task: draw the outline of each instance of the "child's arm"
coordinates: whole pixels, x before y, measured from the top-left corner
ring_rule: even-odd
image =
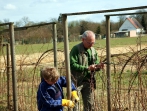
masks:
[[[65,76],[61,76],[58,80],[59,81],[57,81],[60,86],[63,87],[67,87],[67,81]],[[72,91],[77,89],[76,88],[74,84],[73,83],[72,81],[71,83],[71,87]]]

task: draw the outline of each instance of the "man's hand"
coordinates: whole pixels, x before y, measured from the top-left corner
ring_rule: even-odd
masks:
[[[88,68],[89,71],[95,71],[95,65],[90,65]]]
[[[97,70],[98,69],[103,69],[104,67],[104,63],[100,63],[95,66]]]
[[[74,105],[73,101],[65,99],[62,99],[62,106],[66,106],[70,108],[74,108],[75,104]]]
[[[104,63],[100,63],[98,64],[94,64],[89,66],[88,69],[90,71],[94,71],[98,69],[103,69],[104,67]]]

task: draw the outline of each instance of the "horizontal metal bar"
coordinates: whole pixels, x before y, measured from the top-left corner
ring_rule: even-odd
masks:
[[[69,13],[64,13],[61,15],[68,15],[66,16],[75,15],[90,14],[99,13],[114,12],[122,11],[133,10],[142,9],[147,8],[147,6],[138,6],[140,7],[135,7],[123,8],[115,9],[105,10],[93,11],[83,12]]]
[[[0,24],[0,26],[8,25],[14,23],[12,22],[7,22],[9,23],[4,23]]]
[[[49,22],[51,23],[46,23],[34,25],[30,26],[18,27],[14,28],[14,31],[24,30],[28,30],[26,29],[33,27],[38,27],[51,24],[56,24],[56,22]],[[0,32],[8,32],[9,30],[10,29],[5,29],[1,31]],[[1,25],[1,24],[0,23],[0,25]]]
[[[108,14],[104,16],[115,16],[124,15],[128,15],[141,14],[147,14],[147,12],[136,12],[138,13],[135,12],[133,13],[126,13],[114,14]]]
[[[24,29],[27,28],[25,29],[32,27],[38,27],[51,24],[56,24],[56,22],[52,22],[48,23],[44,23],[35,25],[29,26],[19,27],[14,29],[22,29],[20,28]]]

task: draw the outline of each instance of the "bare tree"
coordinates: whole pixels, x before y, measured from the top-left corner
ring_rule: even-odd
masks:
[[[119,28],[124,22],[126,18],[126,16],[122,15],[118,17],[118,30]]]
[[[22,21],[16,21],[15,23],[15,27],[21,27],[22,25]]]
[[[7,19],[2,20],[5,22],[3,23],[6,23],[11,22],[9,21],[11,20]]]
[[[30,26],[28,25],[30,21],[28,17],[25,16],[21,19],[23,26]]]

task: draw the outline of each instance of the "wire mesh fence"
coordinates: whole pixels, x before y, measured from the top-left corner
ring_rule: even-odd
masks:
[[[16,61],[16,67],[17,85],[18,111],[37,111],[36,95],[39,83],[40,83],[40,68],[46,65],[54,66],[54,62],[53,43],[52,38],[51,27],[47,26],[40,27],[34,27],[25,30],[15,31],[15,37],[16,41],[15,48],[16,53],[15,57]],[[126,110],[133,111],[147,111],[147,74],[146,70],[147,66],[146,61],[147,49],[145,48],[136,51],[135,48],[128,48],[131,49],[126,52],[128,53],[123,53],[111,55],[111,86],[110,91],[111,89],[111,101],[112,111],[122,111]],[[10,63],[9,58],[10,55],[8,49],[9,45],[3,45],[5,44],[9,44],[9,36],[8,31],[2,34],[4,39],[1,43],[0,62],[0,110],[2,111],[9,110],[13,110],[13,104],[12,75],[11,64],[7,65]],[[107,82],[106,67],[99,72],[95,74],[97,82],[97,86],[96,86],[94,102],[95,102],[95,111],[107,111],[107,86],[106,88]],[[64,65],[64,53],[62,50],[58,50],[57,57],[58,69],[61,75],[65,75],[66,73]],[[106,62],[106,55],[100,55],[101,61]],[[83,109],[82,100],[80,102],[80,111]],[[63,44],[63,42],[58,43],[58,47],[60,47],[60,44]],[[105,49],[103,49],[103,53],[105,53]],[[64,90],[66,95],[66,88],[65,90]],[[105,67],[108,64],[106,63]]]

